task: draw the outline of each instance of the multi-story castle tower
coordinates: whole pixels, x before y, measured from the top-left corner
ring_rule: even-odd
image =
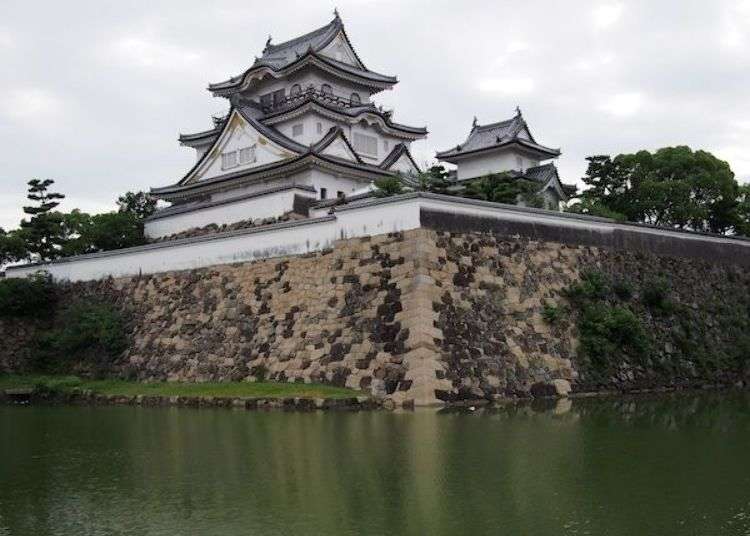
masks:
[[[329,24],[302,36],[274,45],[269,38],[261,56],[244,72],[225,81],[208,85],[212,95],[227,98],[231,108],[225,117],[214,119],[214,127],[207,131],[179,136],[180,144],[196,149],[197,161],[182,179],[171,185],[152,189],[153,195],[174,205],[160,212],[147,225],[147,234],[157,237],[212,223],[222,224],[252,218],[275,216],[291,210],[296,195],[314,199],[343,196],[369,185],[380,177],[419,171],[409,152],[410,142],[426,137],[426,128],[408,126],[393,122],[392,113],[374,105],[370,97],[397,84],[396,77],[380,74],[365,67],[348,38],[341,19],[336,11],[335,17]]]

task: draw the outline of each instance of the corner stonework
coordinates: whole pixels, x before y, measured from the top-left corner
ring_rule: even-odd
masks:
[[[404,289],[403,310],[396,315],[396,319],[401,323],[402,327],[409,330],[409,335],[405,342],[406,351],[403,360],[406,370],[404,379],[409,385],[408,390],[395,392],[391,397],[398,405],[411,400],[417,406],[439,405],[444,403],[436,396],[438,392],[450,392],[454,390],[452,383],[445,378],[446,368],[439,346],[443,337],[443,332],[434,325],[439,316],[433,309],[433,302],[439,301],[441,290],[435,280],[429,275],[431,263],[436,262],[437,250],[430,231],[422,229],[409,232],[412,247],[408,253],[413,263],[413,273]]]

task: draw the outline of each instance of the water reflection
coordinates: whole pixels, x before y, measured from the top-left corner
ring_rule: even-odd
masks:
[[[268,413],[152,408],[0,408],[0,536],[20,534],[465,534],[717,534],[750,531],[750,470],[746,455],[750,440],[749,396],[735,393],[603,400],[575,400],[463,412],[367,413]]]

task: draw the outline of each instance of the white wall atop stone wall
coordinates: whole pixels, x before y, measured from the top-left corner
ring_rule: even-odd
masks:
[[[64,261],[41,266],[24,266],[7,268],[7,277],[24,277],[42,269],[46,270],[56,279],[77,281],[188,269],[318,251],[331,246],[336,240],[408,230],[421,227],[421,209],[448,214],[462,214],[506,221],[538,224],[610,234],[621,228],[636,233],[650,234],[707,244],[729,244],[750,248],[750,242],[723,237],[620,224],[605,219],[577,217],[550,211],[541,211],[430,194],[418,193],[376,200],[366,200],[335,208],[333,216],[328,214],[329,209],[312,210],[311,219],[203,237],[162,243],[142,247],[70,258]]]
[[[223,225],[249,219],[261,219],[280,216],[292,209],[295,194],[314,198],[315,194],[306,190],[296,189],[288,189],[282,191],[261,195],[233,202],[229,202],[214,206],[171,215],[149,221],[145,225],[145,235],[150,238],[158,238],[167,236],[191,229],[202,227],[212,224]]]
[[[466,159],[458,161],[457,166],[457,179],[462,180],[483,176],[491,173],[495,173],[513,170],[520,170],[539,165],[539,161],[535,159],[531,159],[528,155],[511,150],[501,151],[474,155]],[[517,161],[517,156],[522,158],[521,167]]]

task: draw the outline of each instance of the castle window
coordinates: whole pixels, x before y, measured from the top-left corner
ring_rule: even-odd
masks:
[[[269,93],[260,96],[260,102],[262,107],[264,108],[268,108],[272,106],[273,102],[273,94]]]
[[[255,146],[247,147],[239,150],[239,164],[241,165],[254,162],[256,161]]]
[[[388,152],[389,148],[389,145],[388,140],[384,139],[383,142],[383,144],[384,152]]]
[[[332,96],[333,94],[332,87],[328,84],[323,84],[321,87],[321,91],[323,95],[328,96]]]
[[[301,136],[303,133],[303,129],[304,125],[302,124],[297,124],[292,126],[292,136],[295,137]]]
[[[301,87],[299,84],[295,84],[291,87],[290,94],[291,96],[295,97],[301,94]]]
[[[221,154],[222,162],[222,169],[229,169],[238,166],[237,159],[237,151],[226,152]]]
[[[342,191],[337,191],[337,196],[339,199],[343,199],[345,197],[345,193]]]
[[[519,170],[523,170],[523,158],[520,156],[516,156],[516,163]]]
[[[316,128],[318,134],[321,134],[323,130],[323,126],[321,122],[317,122]]]
[[[274,91],[272,95],[273,95],[273,105],[276,106],[282,104],[285,99],[285,90],[283,89],[279,89],[281,90]]]
[[[320,188],[320,198],[322,199],[326,199],[327,197],[327,188]]]
[[[352,93],[350,99],[351,104],[354,105],[360,105],[361,103],[361,99],[358,93]]]
[[[372,156],[378,156],[378,141],[376,137],[366,135],[355,132],[353,136],[353,145],[356,151],[360,153]]]

